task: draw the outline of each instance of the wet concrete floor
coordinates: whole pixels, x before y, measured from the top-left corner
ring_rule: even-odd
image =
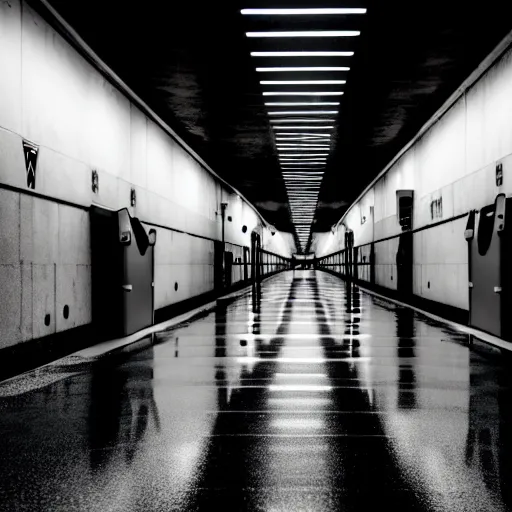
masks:
[[[272,277],[258,290],[231,301],[219,301],[215,311],[186,325],[157,334],[153,347],[127,356],[94,362],[70,357],[32,375],[0,385],[0,511],[7,511],[281,511],[501,511],[512,510],[512,425],[511,374],[499,355],[468,348],[468,337],[407,310],[363,294],[330,275],[313,271],[294,271]]]

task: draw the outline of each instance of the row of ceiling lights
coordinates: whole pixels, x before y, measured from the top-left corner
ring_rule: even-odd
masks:
[[[293,90],[293,87],[324,85],[345,85],[347,80],[329,79],[325,80],[260,80],[261,86],[294,86],[281,91],[269,90],[262,91],[265,97],[274,96],[283,97],[298,96],[300,101],[273,101],[264,103],[269,108],[270,123],[274,132],[276,146],[288,196],[292,219],[300,245],[299,252],[305,250],[311,234],[311,225],[314,218],[320,188],[331,143],[331,131],[334,127],[334,116],[338,114],[338,110],[327,109],[313,110],[301,110],[300,107],[337,107],[341,103],[336,101],[314,101],[314,97],[338,97],[344,95],[342,90]],[[346,15],[367,13],[365,8],[311,8],[277,9],[267,9],[242,9],[242,15],[255,16],[283,16]],[[284,31],[246,32],[248,38],[281,38],[354,37],[361,35],[359,31],[351,30],[308,30],[306,31]],[[250,56],[266,58],[291,57],[350,57],[355,53],[351,51],[254,51]],[[347,72],[351,68],[344,66],[276,66],[272,67],[257,67],[256,71],[262,73],[295,73],[323,72],[332,73]],[[293,107],[299,110],[275,110],[275,107]]]

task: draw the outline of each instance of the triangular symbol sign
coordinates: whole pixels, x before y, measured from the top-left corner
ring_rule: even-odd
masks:
[[[36,179],[36,170],[38,153],[39,147],[36,145],[25,140],[23,140],[23,147],[25,162],[26,169],[27,187],[31,189],[35,189]]]

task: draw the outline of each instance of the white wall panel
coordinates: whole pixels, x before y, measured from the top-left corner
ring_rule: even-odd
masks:
[[[19,132],[21,128],[21,61],[19,57],[21,53],[21,15],[19,2],[14,1],[12,2],[0,2],[0,60],[1,66],[0,95],[0,125],[4,128],[15,132]]]
[[[226,201],[233,221],[226,224],[226,241],[249,247],[253,229],[261,233],[265,249],[289,256],[294,250],[293,237],[278,232],[272,236],[253,209],[226,188],[100,74],[25,3],[21,9],[19,0],[0,3],[0,159],[0,182],[26,190],[26,174],[22,143],[24,138],[39,145],[35,193],[85,207],[95,204],[110,209],[126,208],[143,221],[219,240],[221,235],[220,202]],[[0,263],[3,267],[0,294],[8,297],[16,311],[2,312],[10,318],[0,332],[3,346],[89,323],[91,314],[90,293],[91,263],[88,213],[80,209],[28,195],[1,190],[0,195]],[[213,242],[159,228],[156,252],[156,307],[162,307],[213,289]],[[91,171],[98,171],[99,189],[95,194],[91,187]],[[131,188],[136,191],[136,206],[130,206]],[[62,307],[70,306],[70,317],[64,320]],[[50,314],[50,325],[44,325],[45,314]],[[247,234],[242,232],[242,225],[248,226]]]
[[[458,216],[492,203],[498,193],[512,195],[512,50],[508,50],[436,123],[382,176],[372,189],[374,196],[374,239],[378,240],[401,233],[396,214],[396,190],[403,189],[414,189],[414,217],[413,228],[419,228]],[[463,236],[467,217],[420,231],[414,235],[414,293],[425,298],[464,309],[468,308],[467,244]],[[396,286],[395,265],[397,243],[388,241],[376,244],[376,282],[393,290]],[[343,232],[339,229],[334,236],[329,233],[315,235],[316,256],[322,256],[336,251],[343,243]],[[365,207],[367,194],[349,209],[343,220],[355,231],[355,240],[364,240],[367,227],[354,221]],[[503,183],[499,188],[496,184],[496,163],[503,164]],[[442,210],[435,212],[432,201],[442,201]]]

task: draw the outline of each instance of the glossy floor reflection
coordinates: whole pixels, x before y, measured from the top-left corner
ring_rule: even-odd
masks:
[[[365,295],[323,272],[295,271],[269,278],[260,289],[233,301],[220,301],[215,312],[175,330],[159,333],[155,346],[119,361],[110,360],[99,363],[70,359],[41,371],[35,379],[0,385],[0,511],[211,511],[216,510],[281,511],[359,511],[387,509],[397,511],[512,511],[512,433],[510,372],[498,358],[468,348],[466,337],[405,310]]]

